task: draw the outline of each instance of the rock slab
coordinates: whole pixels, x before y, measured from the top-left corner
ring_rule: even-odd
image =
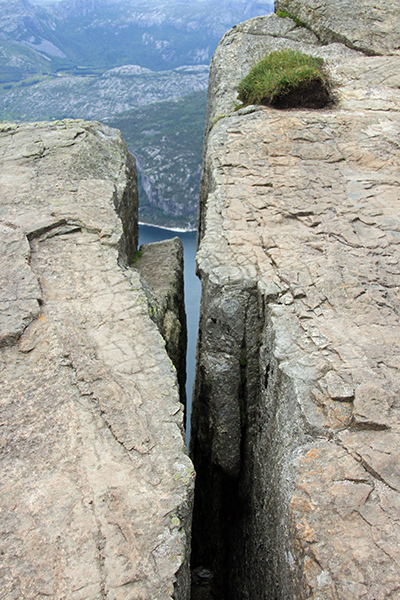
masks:
[[[142,276],[146,284],[145,288],[152,319],[157,325],[160,332],[166,343],[166,350],[177,371],[181,402],[186,408],[186,368],[187,334],[184,295],[184,256],[183,245],[179,237],[141,246],[139,254],[141,255],[135,264],[136,268]]]
[[[216,571],[216,596],[223,598],[369,600],[400,598],[399,464],[400,420],[399,396],[400,386],[400,221],[399,150],[400,116],[398,32],[399,7],[393,3],[370,28],[371,2],[286,1],[278,4],[306,25],[276,15],[250,20],[227,33],[216,52],[211,69],[199,219],[198,267],[203,288],[191,445],[199,482],[195,503],[195,536],[194,561]],[[236,88],[256,60],[266,52],[286,47],[323,57],[336,94],[336,106],[321,110],[282,110],[252,106],[240,108]]]
[[[21,125],[2,124],[0,128],[0,212],[1,266],[0,343],[1,553],[0,598],[109,599],[186,599],[190,583],[188,565],[194,469],[184,451],[183,408],[180,402],[175,371],[166,354],[164,342],[151,318],[139,273],[129,266],[137,252],[137,189],[135,164],[119,132],[94,122],[64,121]]]

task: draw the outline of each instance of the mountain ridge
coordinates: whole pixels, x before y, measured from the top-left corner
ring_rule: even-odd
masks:
[[[162,102],[154,113],[165,110],[167,101],[175,115],[176,102],[187,96],[187,104],[191,104],[190,94],[201,94],[195,98],[198,109],[204,116],[209,61],[224,32],[240,21],[272,10],[272,0],[222,0],[217,5],[209,0],[150,1],[134,0],[64,0],[57,2],[36,4],[28,0],[0,0],[0,119],[19,121],[53,120],[67,118],[79,118],[124,123],[129,127],[133,122],[126,113]],[[167,137],[178,154],[168,153],[162,135],[152,137],[152,149],[149,154],[148,136],[136,137],[137,130],[123,129],[124,137],[133,140],[131,147],[136,153],[143,183],[141,204],[147,221],[152,214],[153,224],[193,228],[196,221],[203,126],[199,125],[196,117],[196,133],[192,141],[186,128],[180,140],[168,130]],[[178,135],[181,126],[179,113],[174,126]],[[183,100],[180,105],[183,118],[188,109]]]
[[[156,69],[179,66],[183,64],[204,62],[205,58],[209,61],[223,33],[238,21],[272,11],[273,4],[270,0],[246,2],[223,0],[216,6],[208,0],[195,0],[188,2],[157,3],[153,1],[145,3],[135,0],[63,0],[58,3],[34,5],[27,0],[0,0],[0,39],[26,44],[45,55],[53,62],[51,70],[56,71],[61,67],[73,66],[76,61],[86,61],[94,56],[93,47],[102,47],[101,55],[96,57],[104,68],[118,66],[126,62],[123,47],[127,53],[140,49],[144,62],[154,62],[153,67],[144,63],[140,66]],[[53,61],[55,55],[45,47],[46,42],[52,44],[65,56],[63,61]],[[135,45],[128,39],[127,32],[134,38]],[[198,40],[195,36],[196,32],[202,34]],[[193,47],[192,53],[187,46]]]

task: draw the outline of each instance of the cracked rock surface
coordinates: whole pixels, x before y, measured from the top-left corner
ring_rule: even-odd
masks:
[[[193,482],[192,465],[185,453],[182,426],[183,407],[180,402],[175,373],[165,351],[165,344],[148,313],[148,306],[138,272],[126,265],[135,257],[137,242],[137,196],[135,164],[119,132],[96,123],[66,121],[49,123],[0,126],[0,228],[1,252],[0,343],[1,567],[0,598],[109,600],[186,598],[189,583],[188,560]]]
[[[338,41],[365,53],[383,55],[398,54],[400,43],[399,31],[400,25],[400,17],[397,4],[388,0],[382,0],[378,3],[373,0],[336,0],[332,2],[313,0],[278,0],[275,4],[275,9],[285,11],[302,22],[304,26],[311,29],[318,37],[321,43],[328,44],[334,41]]]
[[[371,27],[371,2],[286,1],[279,6],[306,23],[308,28],[296,26],[293,20],[272,15],[248,21],[226,33],[212,61],[199,218],[200,239],[198,263],[203,289],[191,448],[201,487],[211,471],[212,488],[220,491],[220,501],[212,504],[199,492],[196,498],[196,521],[208,514],[210,528],[195,552],[199,563],[224,572],[225,582],[219,589],[222,598],[369,600],[400,598],[400,404],[400,220],[399,147],[400,123],[398,7],[393,3]],[[237,86],[260,54],[286,46],[324,58],[337,100],[335,107],[321,110],[281,110],[252,106],[237,110]],[[228,492],[237,496],[224,530],[216,525],[229,508]],[[321,31],[333,33],[320,45]],[[214,542],[209,542],[213,530],[218,532]]]

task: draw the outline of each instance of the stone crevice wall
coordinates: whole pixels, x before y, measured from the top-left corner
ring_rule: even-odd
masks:
[[[160,332],[166,343],[166,351],[177,371],[177,375],[181,402],[186,408],[186,369],[187,333],[184,294],[184,267],[183,262],[184,256],[183,245],[180,239],[176,237],[172,239],[147,245],[142,245],[140,249],[141,257],[135,264],[135,268],[142,275],[151,318],[157,325]]]
[[[299,28],[292,19],[271,15],[241,24],[224,36],[211,65],[199,217],[198,269],[203,287],[192,425],[191,450],[198,476],[195,502],[193,567],[201,564],[213,570],[216,598],[300,599],[394,598],[400,589],[398,548],[400,536],[397,514],[399,503],[399,334],[399,155],[400,111],[397,7],[385,2],[373,24],[375,7],[368,1],[334,3],[286,0],[278,6],[307,24]],[[238,109],[237,86],[260,54],[286,46],[324,58],[338,104],[323,110],[283,110],[251,106]]]

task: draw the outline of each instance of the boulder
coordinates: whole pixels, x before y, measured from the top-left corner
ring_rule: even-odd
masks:
[[[186,363],[187,339],[186,318],[184,296],[183,245],[179,237],[140,246],[140,259],[135,263],[135,267],[143,277],[151,315],[166,343],[166,351],[177,371],[181,402],[186,407]]]

